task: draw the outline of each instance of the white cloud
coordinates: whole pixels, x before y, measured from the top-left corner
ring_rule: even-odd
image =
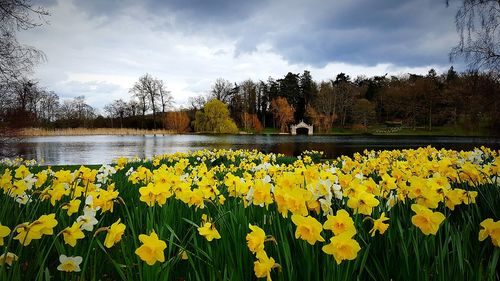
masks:
[[[257,42],[256,47],[252,52],[237,53],[238,38],[232,38],[223,33],[213,32],[184,32],[175,25],[175,14],[165,14],[161,17],[149,13],[137,6],[126,9],[117,16],[111,18],[104,15],[90,17],[85,11],[78,8],[70,1],[60,0],[51,10],[50,25],[20,33],[20,40],[44,51],[49,60],[38,67],[36,75],[47,88],[56,92],[64,99],[84,95],[92,106],[101,109],[106,104],[117,98],[129,99],[128,90],[141,75],[149,73],[165,81],[168,89],[173,95],[177,106],[186,105],[188,97],[208,92],[215,79],[222,77],[233,82],[239,82],[249,78],[255,80],[283,77],[288,71],[298,73],[309,69],[315,80],[333,79],[337,73],[344,72],[354,77],[363,74],[368,76],[388,74],[415,73],[426,73],[432,67],[442,71],[446,66],[401,67],[388,63],[380,63],[370,67],[345,63],[329,62],[323,68],[305,64],[290,63],[268,42]]]

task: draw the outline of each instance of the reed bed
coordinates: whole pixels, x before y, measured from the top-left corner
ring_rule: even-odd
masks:
[[[170,130],[159,129],[155,130],[136,129],[126,128],[77,128],[55,129],[31,128],[25,128],[18,131],[16,135],[24,137],[45,136],[74,136],[97,135],[151,135],[155,134],[156,135],[173,134],[174,132]]]

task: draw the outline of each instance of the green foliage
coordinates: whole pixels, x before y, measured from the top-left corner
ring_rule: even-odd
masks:
[[[194,127],[196,132],[205,132],[227,134],[233,134],[238,132],[238,129],[236,125],[229,115],[229,111],[227,107],[224,103],[217,99],[213,99],[205,104],[203,111],[197,111],[195,115]]]

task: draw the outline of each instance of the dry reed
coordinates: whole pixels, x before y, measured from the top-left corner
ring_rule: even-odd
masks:
[[[157,130],[133,129],[127,128],[77,128],[55,129],[31,128],[25,128],[18,131],[18,136],[67,136],[102,135],[137,135],[168,134],[173,134],[174,132],[170,130],[165,130],[161,129]]]

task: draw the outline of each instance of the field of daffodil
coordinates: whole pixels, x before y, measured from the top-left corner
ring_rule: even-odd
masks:
[[[279,280],[500,280],[500,157],[499,152],[484,147],[466,152],[425,147],[413,150],[371,151],[331,160],[321,160],[321,152],[305,152],[297,158],[254,151],[208,150],[157,156],[151,159],[117,159],[112,165],[71,167],[48,167],[20,159],[0,161],[0,280],[254,280],[258,279]]]

